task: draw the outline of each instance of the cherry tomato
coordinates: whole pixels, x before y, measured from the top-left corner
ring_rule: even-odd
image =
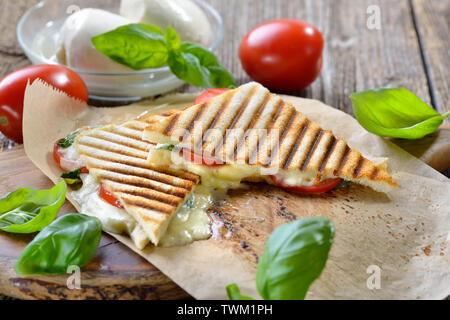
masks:
[[[63,66],[53,65],[34,65],[16,71],[8,75],[0,81],[0,131],[8,138],[18,143],[23,143],[22,128],[22,120],[24,96],[25,91],[28,81],[31,83],[38,78],[46,82],[70,96],[86,102],[88,101],[88,91],[84,82],[78,74],[71,70]]]
[[[254,80],[272,89],[284,91],[292,91],[304,89],[312,83],[318,76],[321,70],[323,62],[322,55],[324,44],[324,40],[321,33],[312,25],[303,21],[288,19],[281,19],[267,22],[258,26],[249,32],[242,41],[240,47],[240,57],[243,67],[249,76]]]
[[[66,158],[61,152],[61,147],[58,146],[57,141],[54,145],[53,154],[54,159],[58,164],[61,168],[63,170],[67,172],[70,172],[74,170],[77,170],[77,166],[78,162],[77,161]],[[81,173],[86,174],[90,173],[87,167],[84,166],[79,169],[81,169]]]
[[[211,99],[228,91],[229,91],[229,89],[223,88],[217,88],[215,89],[210,89],[202,93],[196,100],[194,104],[199,104],[205,102],[206,102]]]
[[[339,185],[343,180],[340,178],[324,180],[317,184],[312,186],[289,186],[284,183],[283,180],[275,176],[269,176],[270,178],[276,186],[280,187],[285,190],[293,193],[308,194],[318,194],[327,192],[333,189]]]
[[[180,151],[181,154],[186,161],[189,161],[194,163],[203,165],[209,167],[216,167],[226,165],[221,160],[206,156],[205,155],[201,156],[198,155],[193,152],[186,149]]]
[[[123,205],[121,203],[112,193],[105,189],[104,185],[102,183],[100,186],[99,193],[99,197],[106,202],[111,205],[120,209],[124,209]]]

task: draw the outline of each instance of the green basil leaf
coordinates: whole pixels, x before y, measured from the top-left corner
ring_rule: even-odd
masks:
[[[178,50],[170,51],[168,60],[168,64],[172,72],[179,78],[195,86],[206,88],[223,88],[234,87],[236,86],[236,82],[232,75],[223,67],[222,67],[217,58],[213,53],[197,44],[188,42],[184,42]]]
[[[230,300],[253,300],[255,299],[248,296],[242,295],[241,295],[239,287],[238,288],[237,284],[231,284],[226,287],[227,294]]]
[[[15,265],[15,270],[18,275],[53,274],[62,274],[67,273],[68,267],[73,266],[84,267],[96,252],[100,242],[102,226],[100,220],[97,218],[81,214],[70,214],[62,217],[56,220],[39,233],[36,237],[24,250],[21,254]]]
[[[58,141],[57,145],[62,148],[66,149],[70,147],[74,142],[75,138],[79,135],[79,132],[75,132],[64,138]]]
[[[32,188],[23,188],[11,193],[4,198],[0,200],[0,230],[11,233],[29,234],[40,231],[50,224],[56,217],[65,200],[66,188],[66,183],[63,181],[49,190],[39,191]]]
[[[92,38],[92,42],[98,50],[113,60],[136,70],[161,67],[167,63],[168,55],[168,51],[164,34],[161,29],[153,25],[141,24],[130,24]]]
[[[157,150],[165,150],[172,151],[174,150],[176,146],[172,144],[161,144],[156,147]]]
[[[355,93],[350,96],[352,103],[355,116],[359,123],[368,131],[380,136],[409,139],[419,139],[436,131],[443,121],[450,113],[442,115],[437,112],[420,99],[413,93],[406,89],[402,88],[387,89],[371,90]]]
[[[276,229],[270,236],[266,245],[265,251],[258,265],[256,279],[257,287],[260,294],[265,300],[303,300],[310,285],[320,276],[328,258],[329,251],[333,242],[335,231],[334,224],[328,219],[320,217],[314,218],[307,218],[295,221],[284,225]]]
[[[76,170],[71,172],[66,172],[61,175],[61,178],[63,178],[67,184],[72,185],[80,183],[82,183],[81,176],[81,169]]]
[[[193,195],[191,195],[186,201],[183,206],[189,209],[191,209],[195,208],[195,196]]]
[[[166,34],[166,41],[169,51],[173,50],[177,50],[180,49],[181,45],[181,40],[178,34],[175,30],[175,29],[169,26],[167,29]]]
[[[342,181],[336,188],[349,188],[352,184],[352,182],[351,181],[343,180]]]

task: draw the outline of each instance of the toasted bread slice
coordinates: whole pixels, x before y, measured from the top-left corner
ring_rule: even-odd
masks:
[[[199,177],[188,172],[155,166],[148,163],[147,158],[149,152],[153,145],[142,140],[143,128],[150,123],[145,119],[131,121],[121,126],[111,125],[96,129],[83,130],[76,139],[76,149],[85,162],[90,174],[94,175],[102,185],[118,199],[130,215],[132,215],[148,236],[153,244],[157,245],[164,234],[173,215],[189,196],[199,181]]]
[[[387,192],[397,185],[384,167],[375,165],[358,151],[349,147],[345,141],[334,136],[330,130],[324,130],[306,117],[293,106],[257,83],[249,83],[212,99],[205,103],[194,105],[178,112],[169,113],[148,125],[144,131],[144,140],[160,144],[175,144],[180,149],[187,150],[204,157],[217,159],[241,173],[235,176],[243,180],[249,179],[254,181],[263,178],[271,184],[270,176],[278,176],[291,185],[311,185],[327,179],[340,178],[368,186],[378,191]],[[201,168],[201,162],[194,166],[178,160],[180,168],[186,169],[201,175],[215,174],[219,171],[226,171],[230,168]],[[158,153],[154,151],[150,153],[149,159],[171,161],[161,155],[164,150]],[[177,158],[172,156],[172,163]]]

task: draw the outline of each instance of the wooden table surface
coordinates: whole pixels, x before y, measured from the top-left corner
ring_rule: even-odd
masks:
[[[292,18],[304,20],[316,25],[323,34],[326,42],[324,57],[324,65],[320,78],[310,87],[300,92],[288,93],[295,95],[320,100],[345,112],[352,113],[349,95],[356,91],[381,87],[406,87],[440,112],[449,111],[450,104],[450,1],[446,0],[208,0],[222,14],[226,27],[225,39],[217,53],[224,66],[234,74],[241,84],[250,80],[242,68],[238,58],[238,49],[240,41],[251,28],[265,21],[277,18]],[[0,78],[13,71],[30,63],[23,53],[17,41],[15,29],[19,19],[25,11],[40,0],[1,0],[0,5]],[[381,21],[379,29],[370,27],[370,20],[378,10]],[[0,152],[15,145],[0,134]],[[199,90],[186,85],[184,91]]]

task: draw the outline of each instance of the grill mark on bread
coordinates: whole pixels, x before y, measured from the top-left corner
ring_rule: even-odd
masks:
[[[278,143],[270,150],[270,154],[268,156],[268,164],[265,166],[267,167],[271,166],[275,157],[279,152],[284,140],[288,134],[293,125],[296,118],[297,113],[295,109],[291,108],[290,109],[290,113],[288,117],[288,121],[286,125],[283,127],[283,131],[279,138]]]
[[[120,132],[116,132],[116,134],[119,134],[124,137],[135,140],[139,142],[143,142],[141,138],[142,136],[142,131],[134,130],[135,129],[131,129],[129,130],[137,132],[133,135],[132,134],[128,132],[128,133],[122,131]],[[151,144],[150,142],[146,142],[146,143]]]
[[[121,137],[133,140],[134,141],[139,142],[140,146],[137,144],[130,143],[130,142],[114,140],[114,138],[112,137],[100,136],[91,136],[97,139],[106,141],[115,145],[122,146],[137,150],[138,151],[147,152],[151,149],[150,145],[141,141],[124,136],[120,134],[116,134],[115,132],[109,132],[110,134]]]
[[[240,109],[239,107],[239,111],[237,114],[234,118],[230,126],[230,129],[234,129],[237,123],[238,123],[242,116],[247,110],[249,103],[249,99]],[[259,111],[266,106],[270,96],[269,94],[266,94],[263,99],[262,103],[256,108],[255,109],[254,113],[251,116],[258,114]]]
[[[93,164],[89,166],[92,169],[98,169],[113,172],[115,173],[143,178],[171,186],[185,189],[190,190],[195,183],[195,182],[188,180],[168,175],[164,174],[168,177],[162,176],[151,175],[152,169],[147,173],[140,173],[135,170],[130,170],[129,166],[123,168],[119,168],[105,165],[104,166]],[[173,178],[177,178],[177,180],[173,181]],[[179,181],[178,184],[176,181]]]
[[[380,169],[376,166],[375,165],[373,172],[371,174],[370,178],[372,179],[376,179],[379,173]]]
[[[242,117],[243,113],[244,114],[248,107],[251,99],[254,95],[255,93],[256,87],[252,87],[254,88],[251,88],[247,96],[245,97],[243,102],[241,103],[240,108],[237,109],[238,111],[234,116],[230,126],[232,130]],[[236,145],[237,145],[235,141],[232,142],[235,143],[234,148],[236,151]],[[226,130],[223,136],[227,137]],[[225,110],[221,110],[224,114],[226,111],[226,107]],[[216,154],[216,150],[215,149],[214,154]],[[245,130],[244,132],[244,137],[245,135]],[[231,157],[234,158],[234,157],[235,156]]]
[[[158,206],[156,202],[154,205],[151,205],[152,200],[150,200],[140,197],[138,197],[123,193],[119,193],[122,198],[126,200],[126,205],[128,206],[132,206],[136,207],[140,209],[144,209],[152,211],[166,215],[166,216],[172,214],[174,207],[171,206],[168,208],[163,205]],[[142,218],[148,221],[160,222],[159,221],[161,220],[151,218],[150,216],[146,215],[142,217]]]
[[[306,120],[303,126],[300,134],[293,148],[291,149],[283,168],[285,170],[289,167],[294,157],[298,150],[298,149],[302,142],[304,137],[305,137],[306,133],[308,130],[310,125],[310,121],[306,119]]]
[[[361,155],[358,160],[357,166],[355,168],[353,173],[353,177],[356,178],[358,177],[364,164],[364,159]]]
[[[299,140],[302,133],[307,122],[306,118],[305,117],[301,117],[301,122],[298,122],[296,128],[293,141],[289,147],[287,155],[284,155],[279,164],[279,167],[284,169],[287,168],[286,165],[286,161],[287,163],[290,154],[298,141]],[[281,149],[282,151],[281,144],[280,145],[280,146],[279,153]],[[298,114],[297,110],[296,112],[295,110],[296,114]],[[295,118],[294,118],[294,120],[299,120]]]
[[[150,193],[144,191],[144,188],[141,192],[141,190],[128,191],[122,190],[118,190],[114,188],[113,187],[112,192],[115,192],[129,195],[142,198],[153,201],[162,203],[171,206],[171,211],[175,210],[181,203],[184,199],[184,197],[182,197],[172,196],[176,198],[177,199],[171,199],[167,197],[162,196],[164,195],[168,195],[164,193],[154,194],[148,194]]]
[[[202,103],[202,104],[197,111],[193,119],[189,125],[187,131],[190,134],[192,130],[194,127],[195,122],[198,121],[203,114],[206,109],[207,104],[206,103]]]
[[[345,146],[345,150],[342,157],[341,157],[338,168],[335,172],[334,174],[335,176],[339,175],[342,171],[347,162],[349,155],[351,150],[347,144]]]
[[[331,138],[329,145],[327,147],[327,151],[324,158],[323,157],[322,163],[321,163],[319,172],[323,173],[329,160],[337,145],[338,141],[334,135],[332,135]]]
[[[243,129],[243,136],[241,136],[238,142],[234,144],[234,149],[232,157],[235,161],[242,145],[246,143],[247,137],[247,133],[249,129],[250,128],[259,120],[260,120],[261,115],[267,106],[270,100],[269,98],[267,102],[265,102],[266,98],[266,96],[265,96],[261,103],[255,110],[251,115],[249,115],[250,120],[245,126]],[[271,98],[271,94],[267,94],[270,98]],[[260,111],[259,114],[256,110]],[[255,114],[258,114],[258,116],[255,116]]]
[[[165,135],[170,135],[172,131],[175,127],[177,123],[180,116],[180,115],[178,112],[177,115],[176,113],[172,119],[171,117],[171,120],[169,124],[167,126],[164,132]]]
[[[164,192],[160,192],[155,190],[151,190],[139,187],[131,186],[127,184],[118,183],[109,179],[103,181],[108,185],[109,191],[123,194],[127,194],[132,196],[141,197],[149,200],[156,201],[172,206],[173,209],[177,208],[182,201],[184,201],[184,197],[173,195],[168,194]]]
[[[225,96],[226,100],[222,107],[218,111],[218,113],[212,122],[209,126],[209,127],[204,130],[203,137],[197,146],[197,148],[203,147],[201,148],[203,148],[207,145],[208,139],[210,136],[212,132],[212,130],[216,129],[216,125],[221,122],[222,117],[226,114],[228,107],[229,109],[230,104],[234,98],[234,92],[232,91]],[[237,116],[236,115],[241,108],[245,108],[248,104],[255,91],[256,90],[252,89],[249,95],[246,99],[241,105],[241,107],[236,109],[233,118]],[[222,131],[222,136],[224,136],[224,134]]]
[[[256,152],[257,154],[259,151],[259,146],[261,146],[266,140],[279,117],[282,113],[282,109],[286,106],[285,101],[279,100],[277,105],[275,107],[276,112],[275,113],[271,118],[267,119],[267,122],[265,123],[263,128],[257,129],[255,127],[255,130],[267,130],[266,134],[262,136],[262,142],[259,133],[257,136],[257,140],[253,150],[250,152],[246,152],[245,162],[248,163],[251,155]],[[243,142],[245,144],[248,138],[249,137],[246,137]],[[254,120],[254,122],[261,119],[258,119],[260,118]],[[238,154],[239,150],[238,149],[236,154]]]
[[[79,145],[86,146],[91,148],[95,148],[95,149],[113,153],[115,154],[137,158],[143,160],[147,159],[147,156],[142,155],[132,154],[127,150],[122,150],[112,149],[112,146],[107,147],[109,146],[98,145],[94,143],[92,142],[94,141],[83,141],[85,142],[80,142]],[[120,146],[119,144],[115,144],[116,146]],[[137,150],[138,152],[142,152],[141,150]]]
[[[147,188],[158,191],[164,193],[170,194],[184,199],[184,198],[188,192],[184,189],[179,187],[174,188],[172,185],[170,188],[163,188],[163,184],[159,186],[156,184],[149,183],[152,182],[157,182],[147,179],[143,178],[139,178],[137,182],[132,176],[121,175],[123,176],[109,176],[99,173],[97,176],[103,180],[109,180],[114,182],[142,188]]]
[[[301,171],[305,171],[307,168],[312,156],[314,156],[313,155],[319,144],[324,132],[325,131],[321,129],[316,133],[315,134],[315,138],[311,141],[314,141],[314,143],[310,146],[305,159],[302,165],[298,167],[302,168],[301,169]]]

